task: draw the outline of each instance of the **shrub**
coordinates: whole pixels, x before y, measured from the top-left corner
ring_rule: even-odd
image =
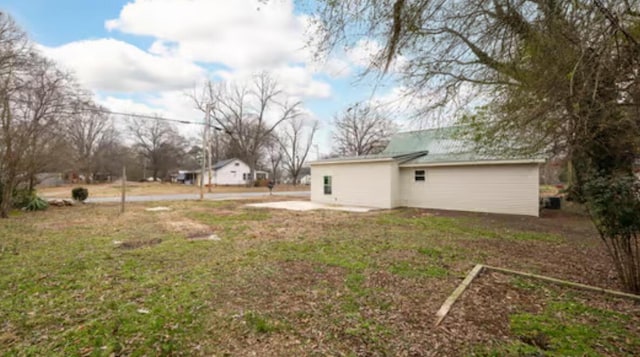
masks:
[[[88,197],[88,189],[87,189],[83,187],[77,187],[72,190],[72,198],[77,201],[84,202]]]
[[[21,189],[14,189],[12,197],[12,203],[15,208],[24,208],[30,203],[37,197],[34,190],[30,190],[25,188]]]
[[[614,265],[622,282],[628,290],[634,293],[640,293],[640,183],[634,175],[623,175],[597,176],[593,175],[584,186],[584,192],[587,198],[587,208],[604,243],[613,259]]]
[[[269,180],[267,179],[258,179],[254,181],[254,186],[257,187],[267,187],[268,185]]]
[[[25,210],[30,211],[35,211],[46,210],[49,206],[48,202],[43,199],[39,197],[34,195],[30,202],[27,203],[24,207]]]

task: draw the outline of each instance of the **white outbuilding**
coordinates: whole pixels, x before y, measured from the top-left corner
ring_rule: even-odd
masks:
[[[204,178],[204,184],[212,183],[212,185],[245,185],[252,179],[250,167],[244,161],[234,158],[223,160],[216,163],[212,166],[212,172],[211,181],[209,181],[209,171],[205,169]],[[201,170],[192,170],[190,171],[179,171],[177,181],[187,184],[199,184],[201,177]],[[256,170],[254,173],[253,180],[268,179],[268,172]]]
[[[335,158],[311,162],[311,200],[320,203],[381,208],[409,207],[535,216],[539,216],[539,165],[545,161],[539,158],[522,158],[482,154],[466,142],[457,138],[455,127],[400,133],[393,136],[385,150],[380,155]]]

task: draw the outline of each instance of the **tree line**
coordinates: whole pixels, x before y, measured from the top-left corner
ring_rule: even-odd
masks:
[[[300,101],[292,100],[268,72],[259,73],[243,83],[208,82],[191,95],[194,104],[205,116],[207,109],[211,118],[212,137],[205,146],[199,136],[189,138],[180,133],[176,123],[163,117],[133,116],[114,114],[94,101],[92,93],[82,87],[74,77],[38,51],[25,33],[9,14],[0,12],[0,216],[7,217],[17,190],[33,191],[40,173],[68,173],[86,182],[119,177],[123,166],[127,167],[129,179],[166,179],[175,169],[198,169],[206,151],[214,162],[236,157],[249,165],[252,173],[259,168],[270,171],[274,180],[286,177],[294,184],[298,182],[304,167],[311,158],[310,153],[320,124],[308,114]],[[388,132],[374,130],[380,123],[379,117],[370,125],[368,119],[369,110],[363,107],[336,115],[337,154],[363,155],[377,151]]]

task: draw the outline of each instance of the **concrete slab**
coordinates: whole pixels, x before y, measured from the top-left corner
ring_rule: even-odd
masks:
[[[322,209],[331,210],[335,210],[353,212],[368,212],[375,209],[375,208],[349,206],[331,205],[307,201],[281,201],[279,202],[272,202],[248,204],[245,206],[257,208],[267,208],[284,209],[298,211],[305,211]]]

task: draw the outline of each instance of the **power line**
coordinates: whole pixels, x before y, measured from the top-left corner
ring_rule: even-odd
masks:
[[[91,108],[88,107],[84,109],[87,111],[96,112],[114,115],[120,115],[139,118],[146,119],[173,122],[184,124],[205,125],[205,123],[196,122],[185,120],[176,119],[163,117],[156,115],[148,115],[132,113],[118,112],[112,111],[107,109]]]
[[[133,113],[122,112],[118,112],[107,109],[97,108],[86,103],[81,103],[82,110],[92,112],[124,116],[139,118],[149,120],[156,120],[160,121],[173,122],[181,124],[209,126],[213,128],[218,131],[224,130],[220,127],[203,122],[197,122],[172,118],[168,118],[157,115],[149,115]],[[58,111],[59,114],[72,115],[77,115],[80,111],[67,112],[65,111]],[[30,102],[25,100],[16,100],[22,103],[30,104]]]
[[[91,108],[86,108],[87,112],[88,111],[98,112],[107,114],[128,116],[151,120],[158,120],[163,121],[174,122],[182,124],[197,125],[209,126],[219,131],[223,130],[222,128],[205,122],[196,122],[185,120],[176,119],[163,117],[156,115],[148,115],[131,113],[119,112],[112,111],[107,109]]]

